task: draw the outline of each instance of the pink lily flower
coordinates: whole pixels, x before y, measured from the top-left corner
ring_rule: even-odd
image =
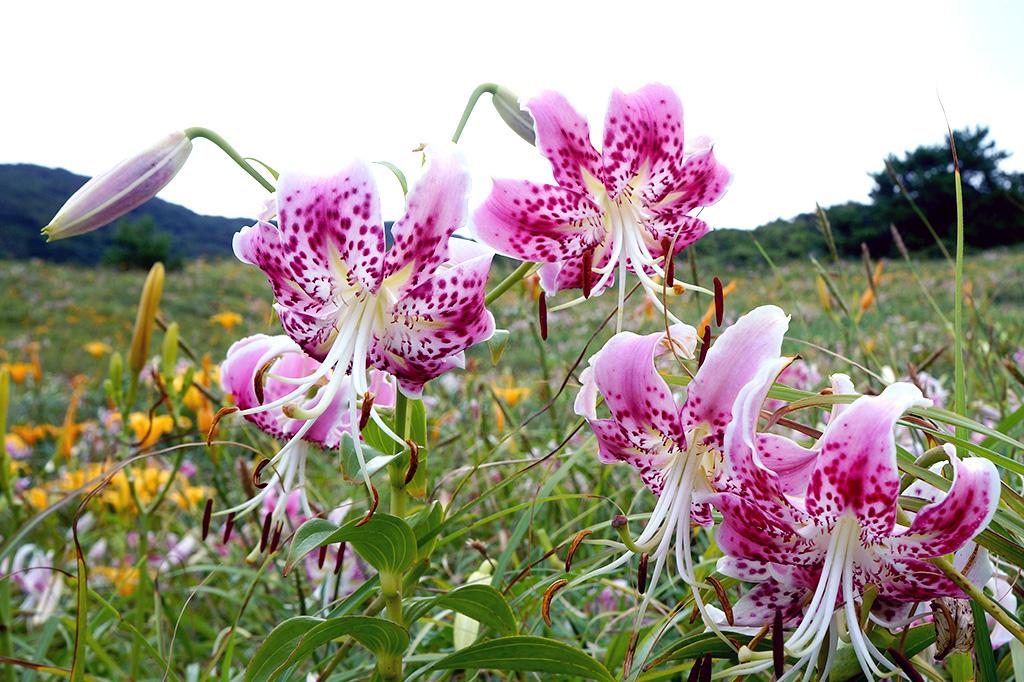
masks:
[[[724,195],[731,174],[715,159],[710,141],[701,137],[690,154],[684,148],[682,105],[674,92],[664,85],[652,84],[630,94],[613,91],[608,108],[601,153],[593,147],[587,121],[557,92],[545,92],[526,104],[535,122],[537,148],[551,163],[556,185],[513,180],[495,180],[492,193],[473,217],[479,238],[499,252],[517,259],[544,263],[539,271],[544,292],[552,295],[563,289],[582,288],[584,297],[551,310],[571,306],[611,285],[619,273],[619,331],[627,270],[637,275],[655,306],[664,313],[662,301],[663,286],[652,278],[665,278],[672,256],[705,235],[709,226],[690,213],[715,203]],[[677,293],[668,285],[667,294]]]
[[[274,438],[289,441],[265,466],[264,485],[253,498],[237,506],[218,513],[246,513],[272,500],[271,525],[277,527],[288,511],[289,500],[294,500],[308,518],[314,516],[305,492],[305,470],[311,444],[327,450],[338,447],[344,433],[350,429],[351,423],[347,407],[353,396],[352,381],[347,377],[338,385],[333,396],[326,398],[330,377],[310,395],[306,394],[295,402],[261,410],[260,405],[272,405],[294,390],[294,381],[315,373],[322,365],[304,353],[292,339],[284,335],[271,336],[258,334],[240,340],[232,344],[221,367],[221,388],[233,396],[236,405],[248,419]],[[376,407],[394,408],[397,391],[384,373],[371,369],[369,383]],[[299,419],[288,416],[292,409],[309,411],[322,404],[326,407],[313,419]]]
[[[401,391],[412,399],[420,396],[424,383],[464,363],[464,349],[490,337],[494,328],[493,316],[484,308],[484,288],[492,255],[474,242],[450,238],[465,219],[469,178],[463,166],[452,156],[434,153],[422,178],[408,195],[406,214],[393,225],[394,244],[387,252],[376,187],[368,166],[359,162],[332,177],[280,176],[276,198],[277,227],[264,219],[234,235],[234,251],[241,260],[261,267],[273,287],[277,312],[288,335],[321,365],[309,374],[287,380],[295,389],[241,413],[248,414],[288,407],[290,417],[305,420],[292,439],[301,438],[328,409],[348,381],[352,387],[346,400],[356,452],[362,465],[357,416],[369,387],[368,370],[373,367],[394,376]],[[316,403],[298,405],[309,390],[326,378],[328,382]],[[404,447],[404,441],[389,428],[371,406],[369,416],[387,434]],[[363,475],[368,489],[372,488],[364,466]]]
[[[804,468],[805,494],[795,498],[769,466],[755,426],[768,389],[783,367],[766,365],[758,378],[745,386],[737,399],[731,424],[726,429],[725,448],[728,454],[723,473],[736,487],[707,497],[724,516],[715,538],[727,557],[720,562],[719,571],[745,581],[760,582],[733,610],[747,624],[770,624],[777,609],[796,627],[784,645],[798,663],[781,679],[788,680],[805,668],[809,677],[834,620],[844,621],[863,673],[869,679],[897,674],[899,669],[882,654],[860,629],[855,603],[869,584],[877,587],[880,604],[928,600],[937,596],[964,596],[928,559],[953,553],[984,529],[995,512],[999,496],[999,477],[993,463],[981,458],[958,459],[951,448],[947,451],[956,473],[950,490],[940,500],[919,510],[908,527],[897,523],[898,472],[893,427],[908,408],[930,405],[915,385],[895,382],[877,396],[863,396],[834,414],[816,446],[806,451],[792,442],[786,449],[776,436],[774,456],[786,451],[795,458],[812,454],[812,465]],[[743,672],[768,669],[771,661],[750,660]],[[828,644],[831,655],[837,642],[833,638]],[[813,590],[810,602],[804,607],[804,598]]]
[[[721,477],[725,431],[733,419],[736,398],[750,381],[756,380],[765,364],[777,366],[789,319],[779,307],[762,306],[745,315],[721,334],[687,387],[685,401],[679,405],[655,364],[656,358],[673,348],[683,357],[692,357],[697,338],[695,328],[678,323],[665,332],[641,336],[626,331],[616,335],[593,357],[581,376],[583,384],[575,404],[576,413],[586,418],[598,441],[600,459],[604,462],[623,462],[633,465],[658,500],[642,533],[634,539],[632,548],[613,562],[573,581],[579,583],[625,564],[636,551],[648,554],[655,561],[649,584],[655,584],[673,547],[679,575],[690,585],[696,585],[690,547],[691,520],[706,526],[711,524],[710,509],[704,499],[727,484]],[[597,395],[601,395],[612,416],[599,419],[597,412]]]

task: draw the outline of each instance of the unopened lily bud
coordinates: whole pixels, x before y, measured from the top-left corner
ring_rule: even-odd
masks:
[[[134,376],[138,376],[145,364],[149,351],[157,311],[162,292],[165,271],[162,263],[157,262],[152,267],[145,281],[139,303],[134,330],[128,357],[128,365]]]
[[[492,102],[499,115],[513,132],[532,145],[536,142],[533,119],[529,112],[520,107],[518,98],[513,92],[502,86],[498,86],[492,96]]]
[[[72,195],[42,232],[51,241],[79,235],[102,227],[123,216],[152,198],[171,181],[187,160],[192,148],[192,142],[184,132],[176,131],[137,155],[123,161],[102,175],[94,177]]]
[[[161,371],[165,378],[169,379],[174,376],[178,350],[179,330],[179,326],[177,322],[172,322],[165,331],[161,353]]]

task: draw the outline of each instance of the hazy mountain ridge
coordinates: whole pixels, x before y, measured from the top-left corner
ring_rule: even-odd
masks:
[[[70,196],[89,179],[60,168],[51,168],[30,164],[0,164],[0,258],[15,259],[40,258],[51,261],[97,264],[112,242],[113,230],[109,227],[70,239],[47,243],[40,231],[51,219]],[[145,216],[152,217],[156,230],[171,235],[171,254],[187,259],[203,256],[214,257],[230,257],[232,235],[241,227],[252,222],[252,218],[234,218],[200,215],[184,207],[157,198],[151,200],[127,215],[124,220],[135,221]]]

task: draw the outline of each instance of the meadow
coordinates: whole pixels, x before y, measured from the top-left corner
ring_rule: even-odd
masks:
[[[214,414],[227,402],[217,382],[217,367],[234,339],[278,330],[262,272],[233,261],[197,261],[167,273],[158,319],[179,325],[180,343],[172,363],[157,357],[151,379],[144,377],[135,413],[119,415],[107,386],[112,353],[127,354],[145,273],[14,261],[0,263],[0,361],[12,376],[6,439],[13,493],[0,526],[5,572],[22,571],[0,585],[5,632],[0,647],[9,680],[70,676],[75,655],[88,662],[85,679],[238,679],[276,625],[295,616],[376,614],[382,611],[369,559],[337,547],[285,575],[293,526],[269,542],[260,514],[248,514],[226,529],[223,515],[204,520],[204,505],[224,510],[253,493],[253,468],[277,446],[240,419],[225,418],[212,445],[205,444]],[[620,512],[641,519],[654,504],[630,467],[599,463],[594,438],[572,410],[582,367],[612,333],[613,292],[549,316],[547,341],[539,333],[535,281],[516,283],[494,309],[498,329],[508,329],[507,345],[482,344],[468,351],[467,367],[432,382],[425,393],[425,446],[420,454],[421,487],[409,510],[420,551],[406,576],[404,604],[414,646],[404,665],[425,679],[564,679],[602,676],[562,650],[552,651],[563,672],[478,672],[470,656],[443,669],[430,669],[444,655],[492,635],[533,635],[568,644],[616,675],[630,659],[641,680],[682,679],[705,653],[727,662],[729,655],[691,619],[685,586],[667,579],[658,583],[647,618],[637,625],[636,563],[582,585],[551,591],[552,583],[571,568],[576,574],[610,557],[611,521]],[[792,316],[784,352],[801,356],[789,382],[799,393],[776,393],[788,400],[818,392],[833,372],[848,372],[859,392],[876,393],[892,380],[909,378],[940,406],[954,407],[953,265],[943,259],[868,263],[822,257],[739,271],[703,263],[700,243],[691,262],[682,257],[676,273],[709,288],[715,276],[725,285],[724,327],[755,306],[774,302]],[[973,253],[965,262],[964,312],[967,411],[973,420],[1020,440],[1024,376],[1024,250],[1006,249]],[[374,675],[373,646],[340,634],[276,671],[309,679],[362,680]],[[318,510],[352,499],[350,519],[363,515],[367,499],[345,450],[317,452],[307,473],[309,496]],[[672,311],[686,322],[712,324],[712,299],[693,292],[673,301]],[[466,607],[444,597],[470,583],[493,585],[502,600]],[[636,296],[626,328],[646,333],[664,327],[657,310]],[[916,625],[903,636],[910,657],[935,641],[935,625]],[[1008,520],[999,531],[1006,566],[1022,551],[1017,526]],[[1015,447],[983,433],[973,441],[1014,462],[1021,460]],[[1000,680],[1012,677],[1014,658],[1003,645],[990,661]],[[830,680],[855,679],[860,672],[851,654],[833,668]],[[699,539],[700,571],[710,575],[718,549]],[[931,679],[946,679],[934,659],[921,655],[914,662]],[[736,598],[735,581],[724,580],[710,602]],[[813,427],[826,404],[793,417]],[[149,352],[155,358],[168,349],[158,329]],[[496,282],[513,267],[502,263],[490,277]],[[912,452],[920,433],[903,441]],[[1015,473],[1004,479],[1020,490]]]

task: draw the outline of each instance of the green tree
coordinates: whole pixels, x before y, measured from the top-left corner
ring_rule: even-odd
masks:
[[[176,268],[181,266],[181,256],[171,256],[171,234],[157,231],[154,219],[147,215],[136,221],[121,221],[115,225],[111,246],[106,249],[102,257],[102,262],[107,265],[111,265],[124,269],[148,269],[156,262],[162,262],[169,268]]]
[[[921,146],[899,158],[890,155],[883,170],[870,174],[876,185],[871,192],[873,221],[880,236],[864,240],[876,242],[873,252],[893,252],[893,248],[879,249],[878,245],[891,242],[884,235],[892,223],[899,229],[909,249],[937,252],[938,248],[927,226],[903,192],[902,186],[949,249],[954,242],[956,213],[952,154],[947,143]],[[986,126],[954,132],[963,185],[966,237],[969,247],[983,248],[1017,242],[1024,239],[1024,174],[1004,171],[999,166],[1011,154],[998,148]]]

